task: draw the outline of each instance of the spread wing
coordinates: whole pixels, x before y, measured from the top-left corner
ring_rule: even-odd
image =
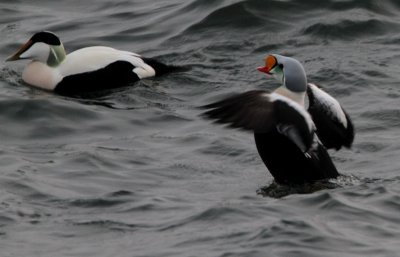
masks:
[[[309,106],[308,111],[312,117],[313,120],[316,127],[316,132],[323,145],[327,148],[334,148],[338,150],[343,146],[350,148],[354,140],[354,127],[349,116],[342,107],[337,100],[313,84],[308,83],[307,93],[309,100]]]
[[[259,133],[267,133],[275,129],[280,133],[286,136],[305,153],[311,146],[314,134],[314,126],[310,116],[300,105],[285,97],[275,93],[269,94],[265,91],[259,90],[253,90],[227,98],[223,100],[202,107],[209,110],[202,114],[208,118],[212,119],[217,123],[226,124],[232,128],[239,128]]]

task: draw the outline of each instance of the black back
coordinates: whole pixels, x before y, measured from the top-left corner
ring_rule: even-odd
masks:
[[[270,97],[265,91],[259,90],[251,90],[202,107],[208,110],[202,115],[213,120],[218,123],[227,124],[231,127],[253,131],[255,136],[256,145],[262,159],[270,172],[278,183],[295,184],[320,180],[330,178],[335,178],[339,175],[331,159],[326,150],[319,142],[315,134],[313,129],[310,129],[306,117],[284,100],[276,99],[272,102]]]

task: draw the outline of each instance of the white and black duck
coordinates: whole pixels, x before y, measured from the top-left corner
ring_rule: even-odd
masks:
[[[205,106],[209,110],[203,114],[219,123],[227,124],[233,128],[240,128],[254,132],[256,146],[261,157],[276,182],[283,184],[296,184],[332,178],[336,178],[339,174],[326,149],[333,148],[337,150],[343,146],[350,148],[354,139],[354,127],[348,115],[341,106],[338,101],[315,85],[307,82],[306,74],[302,65],[296,59],[275,54],[265,57],[266,65],[257,69],[275,77],[282,85],[271,93],[261,90],[248,91]],[[305,107],[306,92],[309,99],[308,112]]]
[[[14,54],[7,59],[7,61],[13,61],[23,59],[31,59],[32,61],[26,67],[22,75],[22,79],[30,85],[43,89],[66,95],[83,93],[106,89],[110,89],[125,86],[141,79],[161,75],[177,69],[176,67],[163,64],[151,58],[145,58],[135,53],[119,50],[109,47],[100,46],[86,47],[75,51],[67,55],[63,45],[59,38],[53,32],[43,31],[35,34]]]

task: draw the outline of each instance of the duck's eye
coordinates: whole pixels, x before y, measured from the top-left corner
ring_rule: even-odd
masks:
[[[282,69],[283,69],[283,64],[279,64],[279,68]]]

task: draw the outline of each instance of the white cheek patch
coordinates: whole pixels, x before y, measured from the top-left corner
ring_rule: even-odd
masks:
[[[46,63],[50,53],[50,48],[47,44],[40,42],[33,44],[31,47],[20,55],[20,58],[27,59],[31,59]]]

